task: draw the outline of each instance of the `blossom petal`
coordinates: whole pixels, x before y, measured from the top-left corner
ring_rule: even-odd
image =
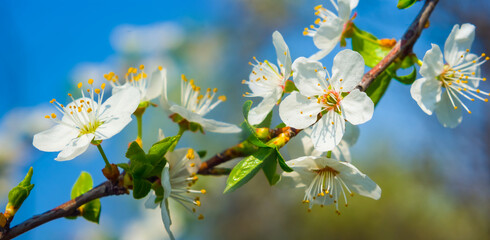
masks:
[[[285,180],[284,181],[294,187],[304,187],[309,185],[315,176],[314,172],[310,171],[310,169],[314,169],[318,168],[314,159],[316,157],[306,156],[297,158],[293,159],[286,162],[288,166],[292,168],[294,171],[289,173],[285,172],[282,175],[281,181]]]
[[[87,150],[87,149],[94,137],[94,134],[85,134],[71,140],[63,149],[58,155],[56,159],[54,160],[60,161],[64,161],[71,160],[78,156]]]
[[[307,127],[314,123],[317,119],[317,115],[321,110],[321,105],[317,103],[316,98],[309,99],[297,92],[293,92],[284,99],[281,103],[279,107],[279,114],[281,119],[285,124],[294,128],[302,129]]]
[[[200,115],[192,112],[178,105],[173,105],[170,109],[170,111],[177,113],[189,121],[197,123],[201,125],[205,131],[221,133],[236,133],[241,132],[241,129],[237,126],[233,124],[226,123],[204,118]]]
[[[373,181],[366,175],[360,171],[352,164],[343,162],[339,162],[338,166],[334,167],[335,170],[339,171],[339,175],[342,180],[347,186],[350,190],[355,192],[363,196],[371,198],[377,200],[381,197],[381,188]]]
[[[352,160],[349,148],[349,144],[347,144],[347,142],[343,140],[341,140],[339,144],[332,150],[332,158],[337,159],[341,161],[350,163]]]
[[[175,179],[178,177],[183,176],[184,180],[189,176],[195,174],[199,169],[201,162],[201,160],[199,156],[193,149],[189,148],[180,148],[166,154],[165,157],[169,164],[169,171],[171,179]],[[191,159],[188,158],[188,154],[190,151],[194,151],[193,158]],[[178,186],[173,186],[174,188],[178,188]],[[188,183],[184,181],[183,183],[186,184]],[[185,185],[183,188],[187,187]]]
[[[338,0],[338,9],[339,17],[345,21],[349,20],[352,11],[358,4],[359,0]]]
[[[441,51],[438,45],[434,44],[432,44],[432,48],[426,52],[424,56],[422,66],[421,66],[419,71],[421,75],[425,78],[429,79],[433,79],[437,77],[442,73],[444,69],[443,56]]]
[[[336,90],[340,90],[343,92],[348,92],[355,88],[361,81],[364,73],[365,66],[363,57],[357,52],[347,49],[340,52],[335,56],[332,68],[332,78],[330,82]]]
[[[282,36],[277,30],[273,34],[273,44],[275,48],[278,62],[279,67],[280,66],[282,65],[281,69],[284,71],[282,73],[284,76],[283,82],[287,80],[289,78],[291,71],[292,62],[290,53],[289,49]]]
[[[146,89],[146,95],[144,100],[150,101],[151,100],[155,98],[156,98],[162,94],[163,87],[165,78],[166,78],[166,74],[164,74],[164,70],[163,69],[161,70],[157,70],[152,73],[150,78],[146,81],[148,81]]]
[[[147,200],[146,200],[144,205],[146,209],[155,209],[158,205],[156,202],[155,204],[156,196],[155,194],[149,194],[149,196]]]
[[[346,122],[346,130],[342,139],[344,141],[350,146],[353,146],[357,141],[359,137],[360,133],[359,127],[348,122]]]
[[[341,36],[343,31],[344,21],[340,18],[332,16],[328,21],[321,23],[315,34],[313,35],[313,39],[315,46],[321,50],[320,52],[310,57],[311,60],[320,60],[323,58],[335,48],[340,41]]]
[[[282,93],[282,91],[277,90],[273,91],[270,95],[264,96],[263,100],[256,106],[249,111],[248,120],[252,125],[260,124],[267,116],[269,113],[273,108],[281,97]]]
[[[302,131],[296,136],[289,141],[287,145],[287,150],[290,158],[298,158],[304,156],[319,156],[323,154],[323,152],[317,151],[314,147],[313,143],[308,133],[306,132],[311,132],[311,128],[310,130],[309,128]]]
[[[374,112],[374,103],[366,93],[362,92],[358,89],[354,89],[356,90],[351,91],[347,96],[342,99],[341,104],[342,102],[341,108],[345,114],[346,120],[355,125],[361,124],[366,122],[371,119]]]
[[[317,61],[315,61],[302,57],[300,57],[294,61],[293,66],[293,80],[296,86],[302,95],[309,97],[323,94],[323,90],[328,88],[324,80],[326,77],[326,72],[321,63]]]
[[[328,111],[312,128],[311,138],[313,142],[316,149],[324,152],[333,150],[335,147],[341,140],[345,131],[345,122],[343,118],[337,113],[333,111]]]
[[[476,73],[471,77],[476,78],[480,78],[481,76],[481,69],[479,64],[477,63],[478,64],[473,64],[467,68],[466,72]],[[465,57],[465,61],[469,62],[478,59],[478,56],[474,54],[470,53]],[[480,80],[473,79],[472,81],[471,78],[468,82],[468,85],[472,86],[474,88],[478,88],[480,81]]]
[[[162,94],[160,98],[160,102],[162,106],[164,109],[165,110],[169,111],[171,104],[168,99],[167,90],[167,71],[166,69],[162,69],[161,73],[163,82],[163,85]]]
[[[415,81],[412,85],[410,91],[412,97],[417,103],[424,112],[429,115],[432,115],[437,103],[441,100],[441,94],[442,90],[441,86],[441,82],[435,79],[431,79],[421,78]]]
[[[79,132],[77,129],[60,124],[58,124],[49,129],[34,135],[33,140],[33,146],[42,151],[49,152],[61,151],[64,147],[68,145],[72,140],[78,136]]]
[[[122,87],[118,92],[114,94],[103,103],[99,111],[100,119],[108,119],[114,116],[118,116],[131,115],[135,111],[138,106],[140,102],[140,93],[138,89],[134,87],[125,85],[127,86]]]
[[[167,204],[168,200],[166,199],[165,198],[162,202],[161,207],[161,212],[162,220],[164,224],[164,226],[171,240],[175,240],[175,238],[170,228],[172,222],[169,214],[168,203]]]
[[[111,138],[113,136],[121,131],[130,123],[132,119],[130,115],[124,115],[126,116],[114,117],[107,120],[101,125],[96,129],[95,136],[95,140],[103,140]]]
[[[453,128],[457,126],[461,123],[462,119],[462,113],[461,106],[457,103],[456,102],[458,108],[454,110],[454,107],[451,102],[449,98],[447,90],[446,91],[441,97],[441,101],[436,105],[435,112],[439,121],[444,127]],[[453,95],[453,99],[454,101],[454,97]]]
[[[475,26],[471,24],[466,23],[461,26],[461,29],[458,24],[454,25],[453,29],[446,40],[444,47],[444,56],[447,63],[451,66],[455,66],[463,60],[461,57],[467,49],[470,49],[475,37]]]

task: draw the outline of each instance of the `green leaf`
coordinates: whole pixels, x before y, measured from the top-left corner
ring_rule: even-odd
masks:
[[[34,186],[34,184],[31,184],[31,180],[33,173],[33,169],[31,166],[30,168],[24,179],[15,187],[9,192],[8,197],[8,205],[13,207],[15,210],[19,209],[25,200],[30,194],[30,193]]]
[[[414,66],[412,71],[410,74],[403,76],[399,76],[395,73],[391,76],[401,83],[409,85],[413,83],[416,79],[417,75],[417,70],[415,66]],[[388,71],[389,74],[392,72]]]
[[[410,7],[418,0],[399,0],[397,6],[400,9],[405,9]]]
[[[140,199],[146,197],[149,192],[150,192],[152,185],[152,183],[146,179],[134,178],[133,181],[133,197],[136,199]]]
[[[379,42],[377,37],[368,32],[362,30],[358,28],[352,23],[352,49],[360,53],[364,59],[365,65],[372,68],[378,63],[391,51],[391,47],[382,46]]]
[[[376,106],[386,91],[390,83],[391,79],[391,75],[388,73],[389,69],[387,69],[379,75],[371,84],[366,91],[366,94],[371,98],[375,105]]]
[[[206,156],[207,152],[206,150],[200,150],[202,151],[197,151],[198,154],[200,158],[204,158]]]
[[[262,169],[268,181],[271,186],[276,184],[280,177],[279,176],[276,172],[277,164],[277,158],[275,153],[271,153],[265,160],[264,158]]]
[[[274,128],[283,128],[287,126],[285,123],[281,123],[279,124]]]
[[[71,195],[71,199],[74,199],[79,196],[87,192],[93,188],[93,182],[92,178],[90,174],[86,172],[82,172],[75,183],[72,188]],[[82,215],[85,219],[92,222],[99,223],[99,221],[101,210],[101,206],[100,199],[95,199],[79,207]]]
[[[145,177],[149,174],[153,167],[152,166],[147,159],[145,153],[141,148],[138,143],[134,142],[132,142],[126,154],[126,157],[130,159],[130,172],[134,179],[135,178],[141,178]]]
[[[257,128],[270,128],[270,127],[272,120],[273,111],[270,111],[266,117],[261,123],[257,125]]]
[[[232,192],[246,183],[261,169],[263,162],[267,157],[275,152],[275,150],[270,148],[261,148],[252,155],[245,158],[236,165],[232,170],[227,180],[226,187],[224,193]]]
[[[149,150],[147,157],[153,165],[159,162],[165,155],[169,149],[175,142],[179,140],[180,136],[172,136],[174,137],[169,137],[165,138],[158,142],[154,144],[153,145]]]
[[[276,148],[276,153],[278,160],[278,162],[282,170],[286,172],[291,172],[294,170],[288,166],[285,161],[278,148]]]
[[[268,148],[269,146],[262,142],[255,132],[255,128],[250,125],[248,121],[248,114],[253,103],[251,100],[249,100],[244,103],[243,108],[244,122],[242,125],[242,126],[246,132],[248,132],[250,135],[248,139],[251,142],[255,145],[259,147],[264,147]]]
[[[129,171],[130,167],[129,164],[125,163],[118,163],[120,164],[116,164],[116,165],[125,171]]]

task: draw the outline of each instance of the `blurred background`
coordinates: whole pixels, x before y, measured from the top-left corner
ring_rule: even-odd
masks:
[[[43,153],[32,147],[32,136],[52,124],[42,116],[55,111],[48,101],[54,98],[63,103],[68,101],[67,92],[74,92],[76,83],[92,78],[102,83],[102,75],[111,71],[123,76],[127,68],[145,64],[149,69],[161,65],[168,69],[170,87],[177,91],[182,72],[202,87],[219,87],[219,93],[227,94],[228,100],[209,114],[211,118],[238,124],[242,121],[241,106],[246,99],[241,95],[249,89],[239,83],[247,78],[252,68],[247,64],[254,56],[272,61],[276,59],[271,36],[276,29],[282,33],[294,58],[312,55],[316,50],[311,38],[302,36],[302,30],[316,19],[313,8],[320,3],[333,10],[329,1],[284,0],[132,1],[101,1],[89,0],[78,3],[62,1],[23,1],[3,0],[0,9],[0,45],[4,46],[0,58],[1,81],[4,91],[0,98],[0,208],[6,205],[8,191],[22,179],[30,166],[34,167],[33,181],[36,186],[14,219],[13,225],[69,200],[71,187],[82,170],[91,173],[96,184],[105,180],[100,171],[105,166],[95,147],[68,163],[53,161],[57,153]],[[490,239],[490,113],[488,103],[476,102],[469,104],[473,114],[465,114],[463,123],[455,129],[444,129],[435,118],[424,114],[409,94],[409,87],[393,81],[376,109],[372,120],[360,126],[361,134],[358,142],[352,149],[353,163],[383,189],[382,197],[379,201],[357,197],[349,199],[349,208],[341,208],[342,216],[336,216],[334,206],[316,207],[309,214],[302,202],[303,190],[271,188],[261,173],[238,191],[222,196],[226,177],[202,177],[200,183],[208,189],[200,210],[206,218],[201,222],[172,202],[172,229],[179,239],[308,239],[312,238],[351,239]],[[158,210],[144,210],[142,200],[136,201],[130,196],[102,198],[102,213],[99,225],[82,220],[59,219],[32,230],[17,239],[167,239]],[[476,25],[477,30],[472,52],[479,54],[490,48],[490,2],[485,0],[465,1],[441,1],[431,17],[430,28],[426,29],[413,50],[421,59],[432,43],[442,46],[453,25],[469,22]],[[420,2],[406,10],[397,10],[397,0],[360,0],[355,25],[381,38],[400,38],[422,6]],[[208,150],[208,157],[238,142],[240,135],[186,134],[179,145]],[[147,147],[158,138],[155,129],[162,128],[167,137],[176,133],[177,129],[160,108],[148,109],[144,117],[144,141]],[[125,162],[124,153],[128,143],[136,137],[136,125],[134,121],[122,133],[102,143],[111,162]],[[331,70],[333,55],[341,49],[337,48],[322,62]],[[485,63],[482,74],[488,76],[490,65]],[[490,84],[482,83],[482,89],[490,89]],[[179,96],[170,93],[171,100]]]

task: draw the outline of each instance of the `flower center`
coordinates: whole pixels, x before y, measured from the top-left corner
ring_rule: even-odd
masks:
[[[94,88],[93,85],[94,80],[89,78],[88,82],[91,88],[86,89],[88,96],[86,96],[82,88],[82,82],[78,83],[77,87],[81,90],[82,98],[75,100],[69,92],[68,95],[72,100],[72,102],[66,106],[53,99],[49,102],[54,105],[58,111],[63,114],[63,119],[58,120],[56,114],[46,115],[45,118],[50,119],[60,124],[77,129],[80,135],[95,133],[97,128],[104,123],[99,117],[104,91],[106,85],[104,82],[100,88]],[[95,100],[95,96],[97,96],[97,101]]]
[[[343,196],[345,202],[345,206],[348,206],[347,202],[346,191],[353,197],[353,194],[341,178],[339,174],[340,172],[328,166],[323,167],[325,168],[311,170],[315,175],[314,179],[305,192],[306,193],[303,202],[305,203],[309,203],[309,211],[311,211],[312,201],[315,201],[315,203],[319,203],[321,207],[328,204],[332,203],[332,199],[336,207],[336,213],[340,215],[340,212],[338,206],[338,199]]]
[[[216,88],[213,89],[209,88],[207,89],[205,94],[200,94],[201,88],[195,85],[193,79],[188,80],[184,74],[182,74],[181,91],[181,105],[187,109],[200,115],[203,116],[216,107],[220,103],[226,101],[226,96],[223,95],[216,98],[219,100],[213,102],[215,96],[218,89]]]
[[[472,113],[462,101],[461,97],[474,101],[478,99],[488,103],[488,98],[483,97],[480,95],[489,96],[490,94],[479,89],[478,88],[480,81],[486,81],[486,78],[479,76],[479,66],[490,59],[484,53],[480,56],[470,60],[468,54],[470,49],[467,49],[465,53],[459,57],[462,59],[454,66],[445,65],[442,73],[436,78],[442,83],[442,87],[446,88],[448,96],[454,109],[458,109],[458,105],[462,106],[468,113]]]
[[[340,109],[341,95],[337,92],[333,90],[328,90],[326,93],[326,94],[318,96],[318,98],[317,102],[323,104],[325,108],[327,111],[333,110],[339,113],[340,113],[341,110]]]

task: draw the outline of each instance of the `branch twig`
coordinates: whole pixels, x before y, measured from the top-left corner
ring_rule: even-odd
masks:
[[[5,240],[14,238],[25,232],[51,221],[60,218],[73,215],[80,206],[96,199],[108,196],[126,194],[128,189],[106,181],[88,192],[53,209],[42,214],[33,217],[15,226],[0,233],[0,240]],[[385,58],[363,76],[362,82],[357,86],[361,91],[365,91],[378,75],[382,73],[386,68],[398,58],[402,59],[412,52],[412,48],[422,31],[427,22],[429,17],[439,0],[426,0],[425,4],[402,38],[393,48]],[[215,171],[214,167],[235,158],[246,156],[246,152],[240,151],[240,143],[212,157],[202,164],[199,171],[200,174],[207,174],[220,173],[227,170],[222,170]],[[296,135],[300,130],[287,127],[286,128],[274,129],[270,132],[270,137],[275,137],[283,133],[292,137]]]

